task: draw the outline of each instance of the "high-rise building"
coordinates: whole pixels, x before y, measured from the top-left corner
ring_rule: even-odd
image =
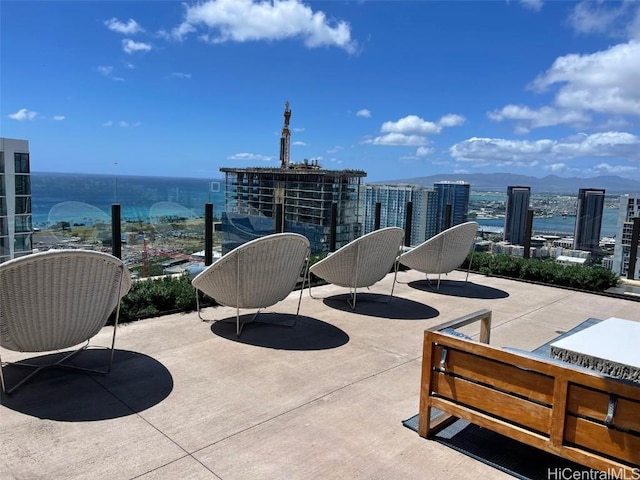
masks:
[[[375,228],[375,214],[376,204],[380,202],[380,228],[396,226],[406,230],[407,203],[411,201],[412,209],[410,245],[418,245],[435,234],[436,204],[437,195],[435,190],[420,186],[412,185],[388,184],[363,184],[361,196],[363,217],[364,234],[372,232]]]
[[[361,179],[367,174],[360,170],[346,170],[338,171],[322,169],[317,161],[290,162],[291,132],[289,126],[292,113],[288,100],[285,104],[284,120],[280,142],[280,168],[220,168],[225,174],[225,206],[222,216],[222,252],[225,253],[246,242],[276,232],[283,231],[302,234],[309,239],[312,253],[322,253],[345,245],[362,234],[359,196]]]
[[[627,277],[629,272],[629,266],[631,254],[631,244],[634,221],[634,218],[640,218],[640,195],[624,195],[620,197],[620,202],[617,227],[614,250],[612,269],[613,272],[623,277]],[[635,279],[640,279],[640,248],[635,252],[636,258],[635,271],[633,277]]]
[[[359,196],[361,178],[366,176],[365,171],[353,170],[334,171],[321,169],[318,164],[306,162],[302,164],[289,163],[286,168],[220,168],[225,174],[225,207],[222,216],[223,254],[245,242],[280,230],[305,235],[310,241],[312,253],[330,252],[332,240],[332,222],[335,222],[335,248],[339,248],[361,235],[362,231]]]
[[[0,263],[5,261],[32,253],[32,216],[30,170],[29,144],[27,140],[0,138]]]
[[[434,188],[437,193],[436,220],[435,225],[436,230],[434,234],[439,233],[450,227],[466,222],[468,218],[468,213],[470,190],[470,184],[463,181],[442,181],[434,183]]]
[[[514,245],[525,245],[526,237],[527,218],[530,202],[530,187],[522,186],[507,186],[506,211],[504,233],[504,240],[509,242]]]
[[[603,211],[604,207],[605,193],[605,189],[581,188],[578,195],[574,236],[574,249],[589,251],[594,255],[598,253]]]

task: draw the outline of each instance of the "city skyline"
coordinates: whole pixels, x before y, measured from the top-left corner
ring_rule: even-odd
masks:
[[[499,2],[332,2],[217,0],[198,3],[158,2],[3,2],[3,72],[1,117],[4,137],[29,139],[35,171],[216,178],[220,167],[277,167],[284,101],[291,104],[291,161],[318,159],[326,169],[363,169],[369,182],[443,173],[478,173],[511,172],[541,177],[548,174],[584,177],[613,174],[640,180],[640,34],[640,5],[636,2],[549,2],[538,0]]]

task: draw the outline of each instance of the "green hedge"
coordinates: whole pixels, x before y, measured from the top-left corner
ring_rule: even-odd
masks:
[[[493,275],[544,283],[590,291],[600,292],[617,285],[619,281],[619,277],[611,271],[601,267],[591,267],[571,265],[567,266],[556,263],[553,259],[527,259],[496,254],[482,253],[474,253],[472,263],[472,270],[489,276]]]
[[[122,300],[120,308],[120,321],[124,322],[180,311],[192,311],[196,309],[195,290],[192,286],[190,276],[186,273],[179,277],[165,277],[134,281],[129,292]],[[208,305],[216,304],[213,300],[201,294],[201,304]]]
[[[618,284],[619,277],[610,271],[600,267],[568,266],[557,264],[552,260],[528,259],[483,253],[473,253],[472,270],[489,276],[493,275],[544,283],[590,291],[603,291]],[[179,277],[165,277],[134,281],[130,291],[122,300],[120,310],[120,322],[126,322],[176,312],[187,312],[196,310],[195,291],[191,284],[190,276],[186,273]],[[216,301],[200,293],[201,305],[216,305]],[[317,261],[323,257],[318,256],[312,260]],[[466,262],[462,267],[467,268]]]

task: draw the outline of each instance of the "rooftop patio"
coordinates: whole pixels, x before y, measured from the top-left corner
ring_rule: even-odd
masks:
[[[313,300],[304,292],[300,317],[294,329],[278,325],[294,321],[299,292],[293,292],[286,300],[264,311],[258,318],[272,323],[247,325],[237,339],[234,322],[200,322],[196,313],[176,314],[119,326],[114,366],[110,375],[97,377],[55,370],[41,373],[11,396],[3,396],[0,411],[0,478],[197,479],[367,478],[412,479],[446,478],[467,479],[512,477],[439,443],[423,439],[400,423],[418,411],[423,330],[483,308],[493,311],[491,344],[532,350],[591,317],[603,319],[613,316],[640,321],[639,302],[473,274],[465,286],[463,272],[452,272],[435,294],[417,271],[399,272],[394,301],[380,304],[391,287],[392,275],[359,296],[355,313],[347,306],[345,289],[329,285],[312,289],[325,300]],[[235,320],[235,309],[221,307],[204,309],[206,318]],[[104,360],[104,351],[87,351],[74,361],[86,364]],[[91,343],[108,345],[112,329],[108,326]],[[3,350],[3,361],[22,357]]]

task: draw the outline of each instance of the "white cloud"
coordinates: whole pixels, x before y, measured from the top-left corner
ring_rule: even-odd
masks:
[[[423,157],[428,155],[434,152],[434,149],[432,148],[422,146],[417,149],[415,155],[418,157]]]
[[[628,38],[634,38],[636,32],[634,28],[634,22],[637,20],[640,9],[634,1],[612,2],[595,1],[590,0],[580,2],[574,7],[572,12],[568,19],[569,24],[577,33],[588,34],[609,34],[619,38],[622,32],[628,33]]]
[[[302,38],[305,45],[309,48],[332,46],[342,48],[351,54],[357,50],[357,44],[351,37],[350,25],[346,22],[328,19],[324,12],[314,10],[297,0],[284,0],[273,2],[246,0],[209,0],[197,4],[187,5],[183,23],[173,29],[170,35],[174,38],[180,40],[201,26],[208,27],[212,33],[201,35],[201,39],[211,43],[259,41],[266,40],[270,41],[297,38]]]
[[[97,66],[99,67],[95,67],[95,70],[102,75],[106,76],[110,76],[111,72],[113,71],[113,67],[111,66]]]
[[[10,118],[19,121],[33,120],[37,117],[38,113],[34,111],[30,111],[25,108],[22,108],[16,112],[7,116]]]
[[[442,127],[433,122],[427,121],[415,115],[409,115],[394,122],[390,121],[384,122],[381,128],[381,133],[394,133],[406,135],[428,135],[440,133]]]
[[[640,161],[640,137],[629,133],[612,131],[588,135],[583,133],[557,140],[544,139],[532,141],[526,140],[514,140],[495,138],[482,138],[474,137],[454,145],[450,149],[451,154],[457,161],[472,162],[477,162],[484,165],[490,164],[494,165],[529,166],[536,164],[540,161],[547,162],[556,169],[568,161],[589,158],[616,158],[631,161]]]
[[[466,118],[464,116],[456,114],[447,114],[440,118],[437,124],[441,127],[450,127],[461,126],[466,122]]]
[[[447,114],[435,122],[428,121],[421,118],[416,115],[409,115],[396,121],[388,121],[383,123],[380,130],[383,135],[370,139],[364,141],[363,143],[378,145],[390,145],[421,146],[427,144],[426,135],[440,134],[443,128],[462,125],[466,121],[465,117],[455,114]]]
[[[112,75],[114,68],[113,66],[99,66],[94,68],[95,71],[102,75],[115,81],[124,81],[124,79],[123,78]]]
[[[124,52],[130,54],[137,52],[143,52],[150,51],[152,48],[150,44],[142,42],[137,42],[131,39],[123,39],[122,44]]]
[[[606,175],[606,174],[617,175],[633,172],[638,170],[638,167],[618,165],[611,165],[607,163],[601,163],[592,167],[593,171],[599,174]]]
[[[116,123],[110,120],[108,120],[101,125],[104,127],[111,127],[115,125],[116,125],[122,128],[127,128],[138,127],[142,124],[139,122],[133,122],[133,123],[125,121],[120,121]]]
[[[295,141],[290,145],[295,146],[307,146],[307,143],[306,143],[302,141]]]
[[[548,165],[547,164],[547,169],[552,171],[553,172],[562,172],[568,169],[568,165],[565,163],[559,162],[561,163],[555,163]]]
[[[400,133],[388,133],[388,134],[376,137],[373,139],[367,140],[363,143],[378,145],[395,146],[421,146],[427,143],[425,136],[415,135],[407,135]]]
[[[191,78],[191,74],[190,73],[174,72],[170,75],[175,78],[185,79],[189,79]]]
[[[252,160],[267,161],[271,161],[273,157],[259,154],[247,153],[237,153],[226,158],[233,160]]]
[[[544,2],[543,0],[520,0],[520,4],[524,7],[528,9],[536,12],[541,10],[543,6]]]
[[[293,130],[293,132],[301,132],[305,131],[305,128],[301,127],[294,127]]]
[[[140,126],[140,122],[136,122],[132,123],[124,121],[120,121],[119,123],[118,121],[118,125],[123,128],[136,127]]]
[[[120,21],[115,17],[114,17],[104,22],[104,23],[110,30],[127,35],[131,35],[145,31],[135,20],[131,19],[126,23]]]
[[[328,150],[327,149],[327,153],[332,154],[336,153],[344,149],[343,147],[339,146],[334,146],[334,147]]]
[[[562,85],[554,98],[556,105],[569,110],[590,110],[598,113],[640,116],[640,91],[638,87],[640,80],[640,41],[630,41],[631,42],[616,45],[606,50],[584,55],[572,54],[557,58],[550,69],[535,79],[531,86],[535,91],[542,92],[555,85]]]
[[[371,118],[371,114],[370,110],[366,109],[362,109],[356,112],[356,116],[366,118]]]
[[[56,121],[61,121],[65,120],[65,116],[59,115],[55,115],[54,117],[53,115],[53,120]]]
[[[515,105],[511,104],[504,107],[500,110],[496,110],[487,113],[487,116],[493,120],[499,121],[508,120],[515,120],[523,122],[518,125],[517,129],[519,133],[527,133],[531,128],[535,128],[566,124],[574,126],[582,126],[586,124],[590,121],[590,117],[584,112],[577,110],[566,110],[545,106],[539,109],[535,110],[523,105]]]

